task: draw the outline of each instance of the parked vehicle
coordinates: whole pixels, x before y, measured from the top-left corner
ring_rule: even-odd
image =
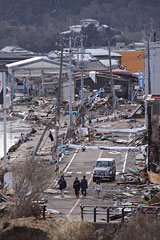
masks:
[[[108,180],[113,181],[115,180],[116,173],[116,169],[115,160],[112,158],[101,158],[97,159],[93,174],[93,182],[96,182],[97,180],[104,181]]]

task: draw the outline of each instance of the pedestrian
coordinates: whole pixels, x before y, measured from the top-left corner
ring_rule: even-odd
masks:
[[[64,122],[64,127],[67,127],[67,122]]]
[[[51,129],[50,128],[49,137],[51,141],[52,144],[54,140],[54,137],[53,137]]]
[[[86,146],[84,144],[82,147],[82,152],[86,151]]]
[[[75,190],[75,194],[78,199],[79,197],[80,186],[80,182],[78,178],[78,177],[76,177],[73,183],[73,187]]]
[[[95,189],[97,193],[97,197],[99,198],[100,197],[100,193],[102,189],[100,184],[100,180],[97,180],[96,182]]]
[[[61,190],[61,198],[64,198],[64,190],[67,186],[66,181],[65,182],[64,176],[61,176],[60,180],[58,181],[59,187],[60,192]]]
[[[83,196],[86,196],[86,191],[88,187],[88,183],[86,177],[87,176],[83,176],[83,179],[81,179],[81,192]]]
[[[35,130],[33,126],[30,132],[30,134],[35,134],[37,132],[36,128]]]

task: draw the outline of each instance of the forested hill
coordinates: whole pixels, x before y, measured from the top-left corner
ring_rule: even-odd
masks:
[[[0,47],[15,44],[27,48],[31,50],[43,52],[53,50],[59,33],[59,32],[68,30],[69,26],[72,25],[79,24],[79,19],[90,18],[97,19],[101,24],[105,24],[124,32],[127,34],[140,33],[154,29],[159,33],[160,23],[160,0],[80,0],[8,0],[0,0]]]

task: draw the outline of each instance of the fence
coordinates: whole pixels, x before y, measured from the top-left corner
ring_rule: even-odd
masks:
[[[108,223],[112,220],[120,219],[120,217],[123,223],[125,220],[125,216],[134,214],[141,213],[139,212],[146,214],[151,215],[157,218],[159,216],[160,206],[138,206],[102,206],[84,205],[80,205],[81,212],[81,216],[82,222],[84,219],[84,215],[87,215],[92,216],[93,222],[97,222],[97,217],[100,216],[106,216],[106,222]]]

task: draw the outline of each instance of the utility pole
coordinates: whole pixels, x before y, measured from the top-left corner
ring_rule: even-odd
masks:
[[[72,53],[71,46],[71,37],[69,37],[69,127],[71,131],[73,127],[72,112],[72,72],[71,57],[71,51]]]
[[[148,171],[150,171],[151,167],[151,158],[150,160],[151,152],[151,148],[150,150],[152,142],[151,141],[151,128],[152,130],[151,121],[151,105],[150,107],[149,103],[147,103],[147,107],[148,123]],[[148,35],[147,44],[147,57],[148,55],[147,61],[148,77],[148,88],[147,90],[148,94],[151,94],[151,86],[150,71],[150,35]]]
[[[115,92],[113,79],[112,70],[111,55],[111,54],[110,39],[109,41],[108,39],[108,43],[109,55],[109,61],[110,69],[111,81],[111,85],[113,96],[113,109],[115,107],[116,103],[116,97]]]
[[[81,35],[81,66],[80,64],[81,70],[81,112],[82,114],[81,119],[81,123],[83,127],[84,125],[84,115],[83,117],[84,112],[83,114],[84,108],[84,80],[83,76],[84,72],[84,64],[83,57],[84,59],[83,50],[83,35]]]
[[[44,137],[47,130],[51,124],[53,119],[51,118],[47,123],[42,135],[41,136],[37,144],[37,145],[33,154],[33,159],[34,157],[37,153],[39,149],[41,143]]]
[[[148,94],[151,94],[151,88],[150,73],[150,35],[148,35],[147,44],[147,53],[148,59],[147,63],[148,67]]]
[[[41,96],[44,97],[44,78],[43,69],[41,72]],[[28,77],[28,88],[30,88],[29,79]]]
[[[56,137],[55,135],[56,140],[55,138],[55,144],[53,148],[53,146],[51,147],[52,151],[52,159],[53,157],[53,152],[54,150],[52,149],[55,149],[55,154],[57,151],[58,146],[59,132],[60,116],[60,110],[61,94],[61,89],[62,77],[63,61],[63,56],[64,42],[62,38],[61,41],[61,45],[60,45],[61,47],[60,64],[59,81],[58,86],[58,92],[56,102],[56,122],[55,131]]]
[[[6,151],[7,153],[7,143],[6,128],[7,122],[6,113],[7,115],[6,110],[6,76],[4,71],[2,74],[3,93],[3,110],[4,122],[3,120],[4,124],[3,127],[4,147],[4,156],[3,165],[3,169],[6,169],[7,167],[7,156]]]
[[[60,66],[59,81],[58,93],[57,104],[57,110],[58,122],[60,118],[60,105],[62,94],[61,87],[62,79],[62,75],[63,61],[63,56],[64,42],[62,38],[61,43],[61,51],[60,62]]]

